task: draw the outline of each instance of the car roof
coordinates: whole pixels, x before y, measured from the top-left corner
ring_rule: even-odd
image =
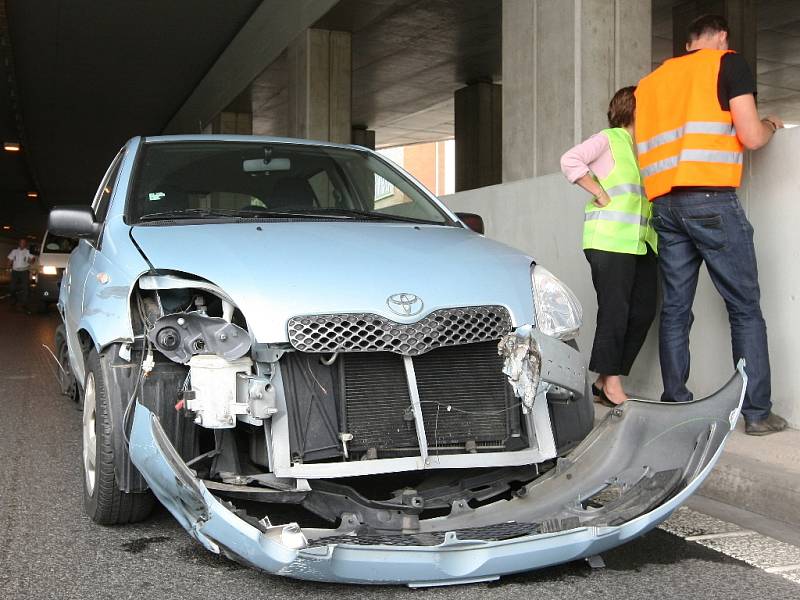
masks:
[[[147,136],[142,139],[146,143],[152,143],[201,141],[240,142],[297,144],[339,148],[355,150],[371,150],[362,146],[351,144],[342,144],[326,141],[273,136],[265,136],[230,134],[181,134],[179,135],[169,135]]]

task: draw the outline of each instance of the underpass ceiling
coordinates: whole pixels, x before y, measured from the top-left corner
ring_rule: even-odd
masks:
[[[379,146],[390,146],[444,139],[453,136],[453,92],[469,82],[481,80],[500,81],[501,74],[501,0],[470,2],[456,0],[342,0],[314,27],[352,32],[353,99],[352,120],[354,125],[376,130],[376,141]],[[253,85],[254,131],[281,135],[286,112],[286,55],[275,61]]]
[[[28,139],[23,152],[37,180],[43,209],[55,204],[88,203],[113,156],[127,139],[135,135],[159,133],[258,5],[260,0],[240,0],[221,2],[214,0],[140,0],[136,2],[94,2],[90,0],[5,0],[23,120]],[[0,154],[0,213],[3,223],[13,220],[13,234],[41,234],[44,226],[44,210],[28,214],[32,202],[18,192],[32,184],[23,170],[14,177],[5,175],[21,157]],[[9,96],[6,77],[0,77],[0,107],[2,134],[13,135],[8,129],[9,112],[5,104]]]

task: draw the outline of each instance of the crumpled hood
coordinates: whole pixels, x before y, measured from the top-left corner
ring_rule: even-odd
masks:
[[[386,223],[300,221],[296,222],[237,223],[167,226],[136,226],[132,231],[133,238],[156,269],[182,271],[206,279],[222,288],[240,307],[257,342],[275,343],[288,341],[286,322],[295,315],[362,312],[375,313],[402,323],[414,322],[438,308],[498,304],[508,307],[515,325],[531,323],[534,315],[529,269],[532,259],[520,251],[457,227]],[[387,305],[388,296],[399,293],[416,294],[425,304],[421,313],[411,317],[397,316]]]

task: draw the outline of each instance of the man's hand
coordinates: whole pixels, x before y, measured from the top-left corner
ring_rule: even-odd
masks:
[[[768,115],[760,120],[766,123],[770,126],[774,126],[775,130],[784,128],[784,124],[782,120],[778,117],[773,115]]]
[[[608,195],[605,190],[602,190],[601,193],[596,196],[593,200],[593,204],[598,207],[602,208],[608,205],[611,201],[611,199]]]
[[[730,109],[737,136],[743,145],[750,150],[755,150],[765,145],[772,137],[776,129],[783,127],[782,119],[772,116],[767,117],[772,123],[759,119],[753,94],[745,94],[730,99]]]

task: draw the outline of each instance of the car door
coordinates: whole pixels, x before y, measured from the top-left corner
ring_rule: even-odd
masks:
[[[84,373],[83,354],[79,351],[80,345],[78,330],[82,318],[87,278],[91,272],[98,246],[102,241],[102,231],[97,241],[81,239],[71,255],[65,272],[59,300],[59,306],[64,318],[71,361],[78,380],[82,381]],[[121,151],[110,165],[95,196],[92,206],[97,221],[103,224],[122,163],[123,151]]]

